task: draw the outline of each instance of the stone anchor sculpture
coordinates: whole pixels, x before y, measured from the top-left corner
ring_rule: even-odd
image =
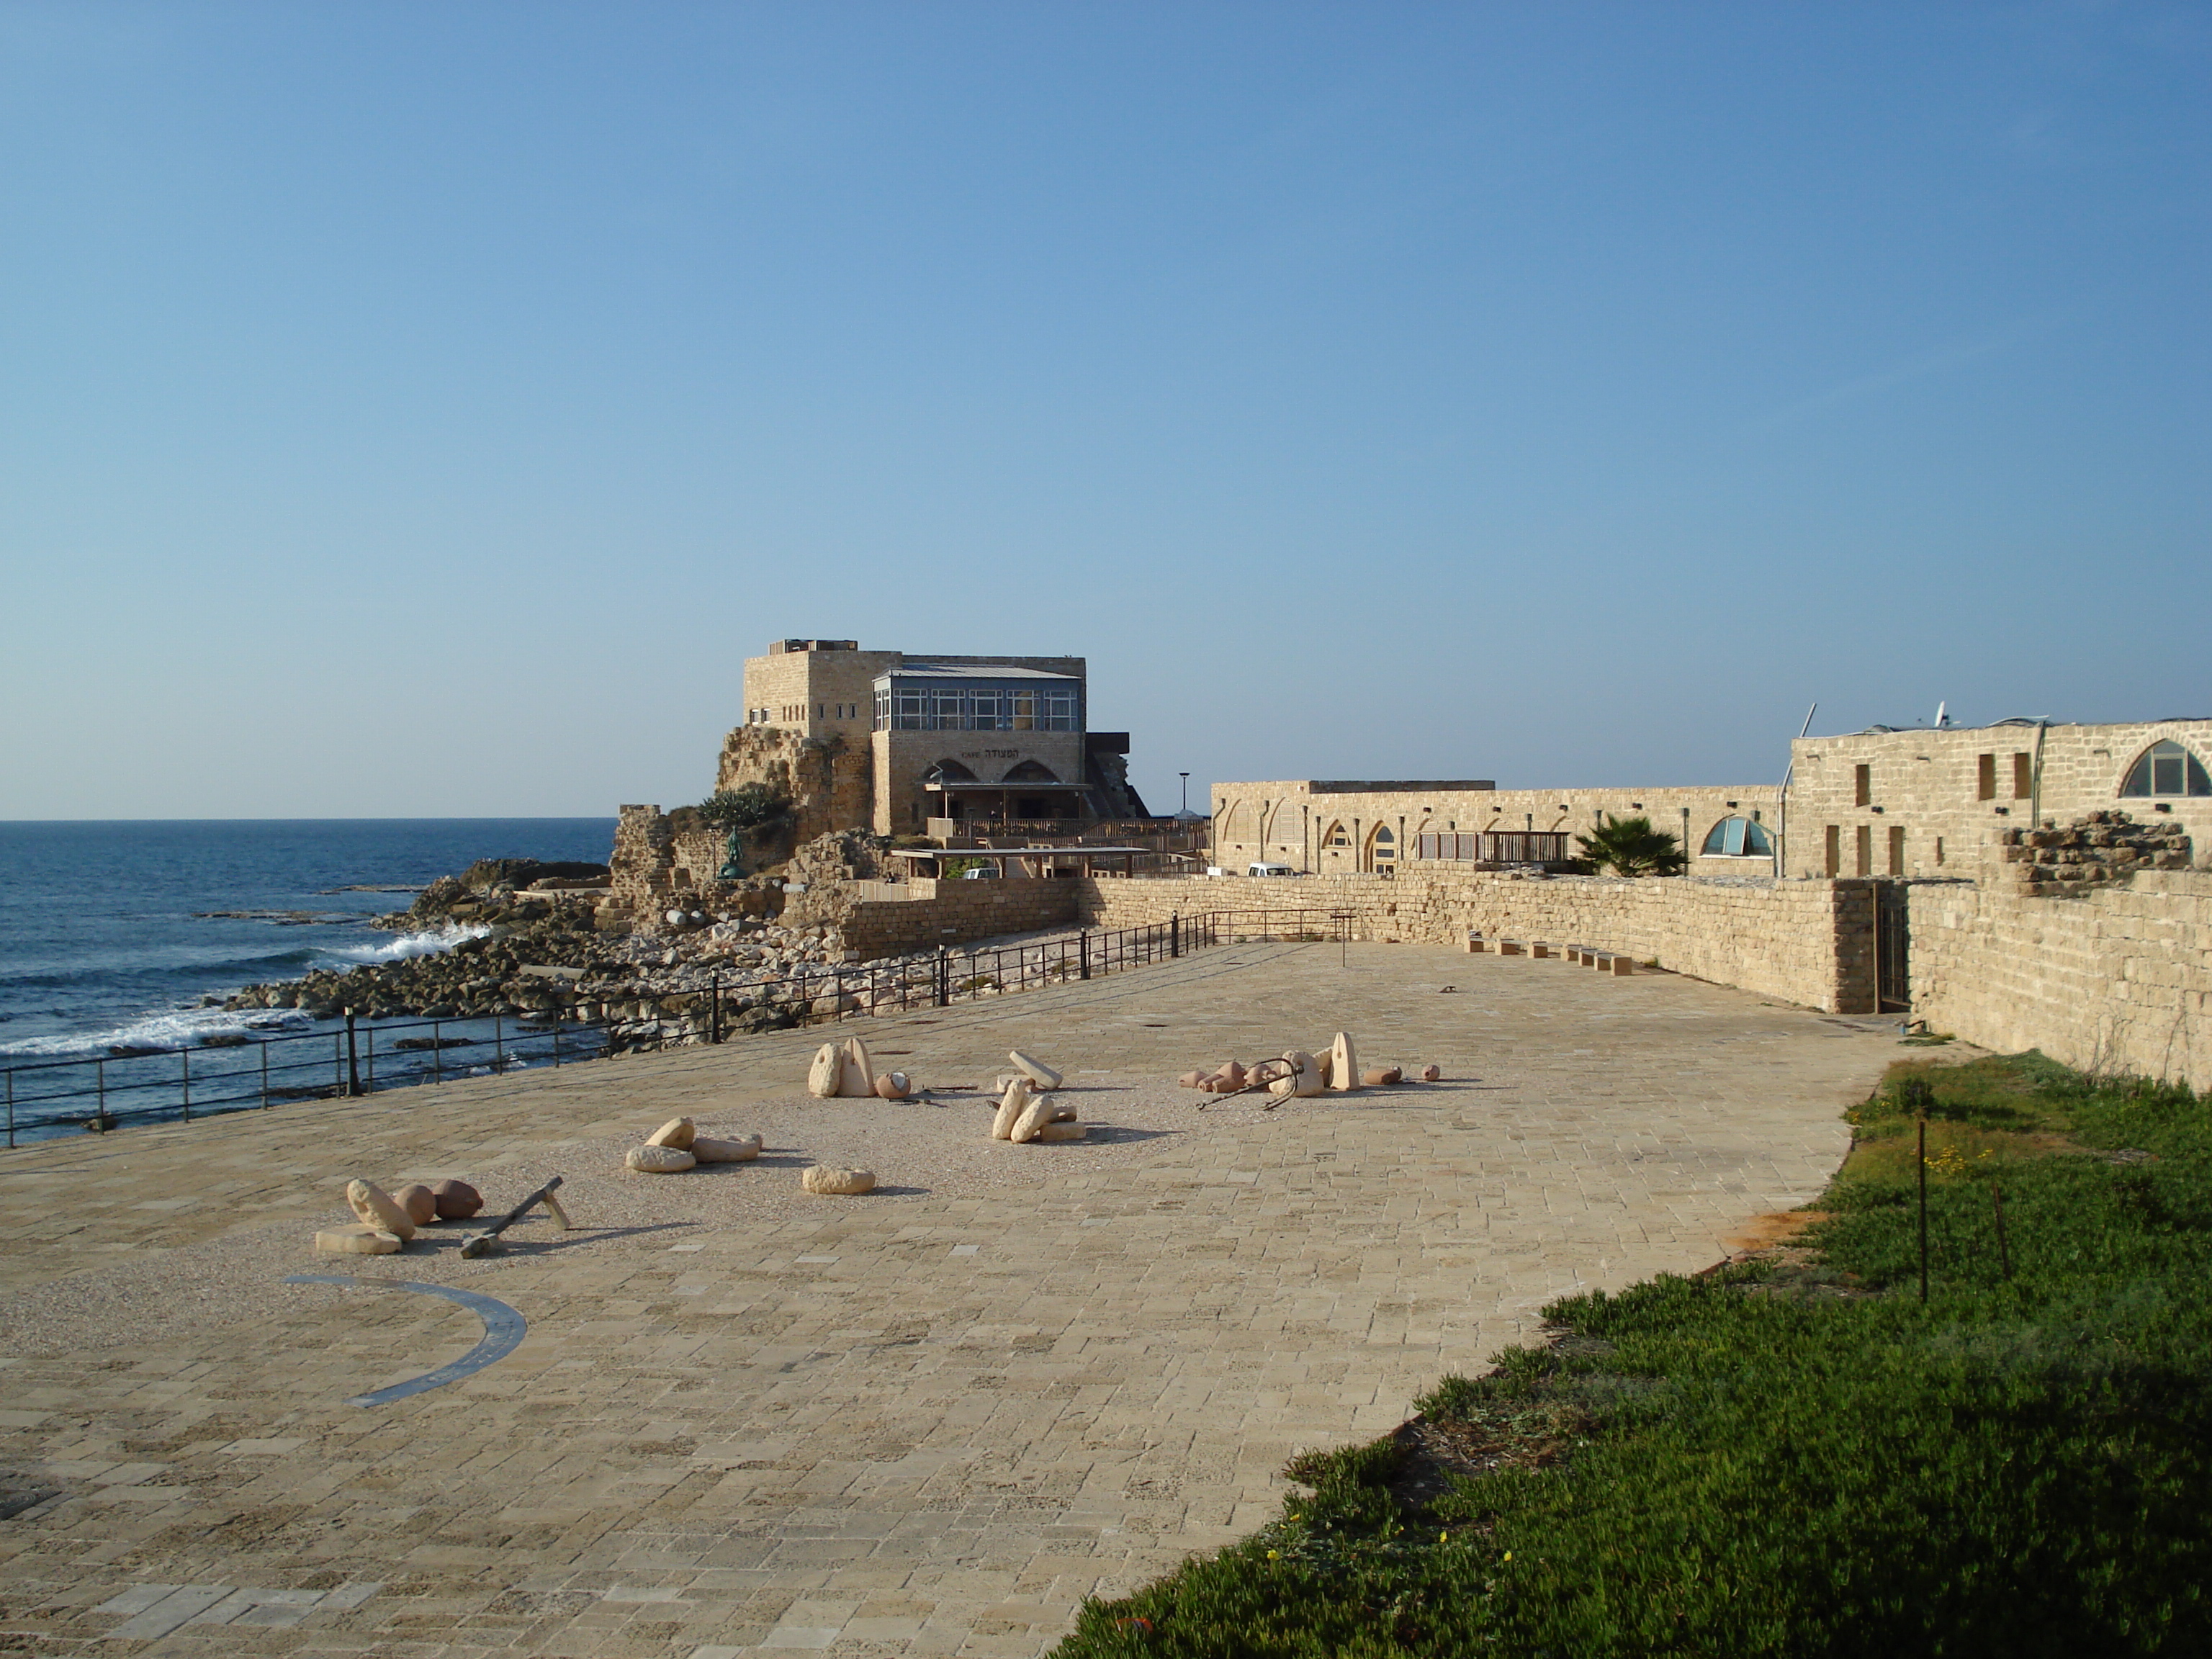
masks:
[[[681,1116],[665,1124],[625,1157],[626,1168],[641,1173],[678,1173],[703,1164],[749,1162],[758,1158],[763,1142],[758,1134],[731,1139],[720,1139],[700,1136],[691,1118]]]
[[[1056,1080],[1060,1074],[1017,1055],[1017,1062],[1024,1065],[1024,1071],[1009,1079],[991,1128],[992,1138],[1024,1145],[1033,1141],[1060,1142],[1085,1139],[1086,1132],[1073,1105],[1055,1101],[1048,1091],[1032,1088],[1030,1067]]]

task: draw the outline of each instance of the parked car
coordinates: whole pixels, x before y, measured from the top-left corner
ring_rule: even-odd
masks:
[[[994,879],[1000,878],[1001,871],[996,864],[978,865],[961,872],[961,879]]]
[[[1288,864],[1254,861],[1248,866],[1248,875],[1253,877],[1291,877],[1297,873]]]

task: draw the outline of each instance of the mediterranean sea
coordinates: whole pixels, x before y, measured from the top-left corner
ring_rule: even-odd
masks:
[[[368,928],[367,919],[409,907],[412,890],[362,891],[357,888],[416,889],[486,857],[606,861],[616,822],[607,818],[0,822],[0,1067],[24,1060],[105,1054],[118,1045],[167,1047],[242,1028],[248,1015],[197,1007],[202,998],[255,982],[295,978],[314,966],[342,967],[445,949],[460,934],[396,935]]]

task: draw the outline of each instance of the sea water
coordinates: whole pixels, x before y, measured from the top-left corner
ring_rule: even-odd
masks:
[[[368,918],[407,908],[416,889],[484,857],[605,862],[613,842],[612,818],[0,823],[0,1068],[107,1055],[118,1048],[185,1049],[249,1027],[265,1036],[274,1024],[315,1030],[303,1014],[200,1008],[201,1000],[255,982],[294,979],[314,967],[342,968],[447,950],[473,930],[449,928],[398,933],[369,928]]]

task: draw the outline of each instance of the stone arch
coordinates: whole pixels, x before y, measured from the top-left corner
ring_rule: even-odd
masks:
[[[1345,820],[1336,819],[1331,821],[1321,834],[1319,845],[1324,853],[1334,852],[1343,854],[1353,848],[1350,828]]]
[[[1031,759],[1020,762],[1006,772],[1001,781],[1007,783],[1052,783],[1060,781],[1055,774],[1037,761]]]
[[[1363,850],[1362,869],[1370,872],[1395,872],[1401,855],[1396,831],[1387,823],[1377,823],[1367,835]]]
[[[2118,793],[2123,798],[2212,796],[2212,775],[2197,756],[2176,740],[2166,738],[2153,742],[2138,753],[2124,774]]]
[[[923,774],[926,779],[936,781],[968,782],[979,781],[975,773],[957,759],[944,757],[936,762]]]

